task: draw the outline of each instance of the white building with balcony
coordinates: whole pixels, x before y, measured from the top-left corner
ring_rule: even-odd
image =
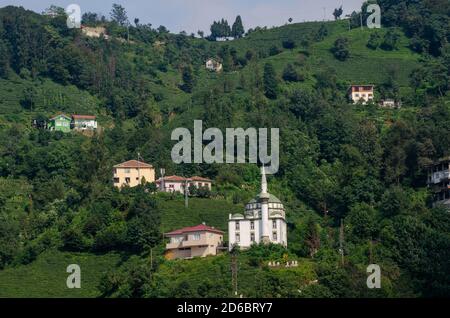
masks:
[[[169,243],[166,244],[165,258],[169,260],[178,259],[190,259],[196,257],[204,257],[212,255],[212,256],[217,255],[223,245],[223,238],[224,232],[221,231],[213,227],[208,226],[205,224],[201,224],[196,226],[179,229],[165,234],[165,237],[170,239]]]
[[[427,179],[428,187],[432,190],[433,194],[434,204],[443,204],[450,207],[450,157],[437,161],[433,164],[428,167],[428,181]]]
[[[229,231],[229,247],[230,251],[234,246],[244,249],[250,248],[252,244],[267,243],[279,244],[287,247],[287,226],[285,218],[285,212],[284,207],[280,200],[275,196],[267,192],[267,182],[264,168],[262,168],[262,172],[261,193],[253,199],[246,205],[244,214],[239,214],[229,215],[228,227]]]

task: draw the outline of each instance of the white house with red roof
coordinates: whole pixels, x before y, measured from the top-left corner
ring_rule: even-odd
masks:
[[[71,125],[74,130],[96,130],[98,127],[96,116],[90,115],[72,115],[72,121]]]
[[[157,188],[162,192],[177,192],[184,193],[184,188],[187,183],[188,188],[194,186],[198,188],[202,188],[206,187],[211,190],[213,181],[209,179],[197,176],[187,178],[174,175],[173,176],[169,176],[156,180]]]
[[[188,259],[196,257],[204,257],[212,255],[212,256],[217,255],[218,252],[223,245],[224,232],[212,227],[208,226],[205,224],[201,224],[196,226],[182,228],[165,234],[165,237],[170,239],[169,243],[166,244],[165,258],[170,260],[175,259]]]

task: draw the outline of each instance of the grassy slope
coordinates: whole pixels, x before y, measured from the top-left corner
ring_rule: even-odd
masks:
[[[65,86],[53,82],[47,79],[33,81],[25,79],[12,75],[12,79],[6,80],[0,79],[0,124],[13,122],[22,124],[28,127],[32,119],[39,113],[44,115],[50,117],[59,112],[63,112],[67,114],[93,114],[99,116],[100,124],[104,125],[109,121],[104,110],[100,109],[98,99],[87,92],[79,89],[73,85]],[[36,91],[37,95],[34,106],[32,110],[25,110],[21,105],[21,101],[25,88],[34,87]]]
[[[35,298],[42,297],[83,298],[98,297],[100,294],[97,288],[100,277],[105,273],[119,264],[121,257],[117,254],[96,255],[85,253],[69,253],[53,251],[48,251],[39,256],[38,259],[31,264],[7,269],[0,272],[0,297],[18,297],[16,298],[29,297]],[[81,289],[68,289],[66,285],[66,281],[69,274],[66,271],[67,266],[71,264],[79,264],[81,271]]]
[[[349,82],[362,82],[378,84],[382,82],[387,71],[394,68],[398,75],[398,80],[401,86],[406,86],[410,70],[418,64],[418,56],[406,49],[407,39],[402,36],[399,50],[391,52],[379,50],[372,51],[365,46],[371,30],[346,30],[346,22],[337,23],[327,23],[330,35],[323,41],[312,46],[310,55],[302,66],[295,66],[300,70],[305,70],[308,74],[305,83],[281,84],[287,88],[313,84],[315,79],[310,75],[329,66],[335,69],[340,79]],[[97,288],[99,279],[104,272],[117,266],[121,256],[114,254],[100,255],[51,252],[46,252],[32,264],[0,271],[0,297],[95,297],[99,295]],[[71,86],[62,86],[46,80],[36,87],[40,93],[35,110],[24,112],[20,105],[20,100],[23,90],[31,81],[18,78],[8,81],[0,80],[0,128],[3,123],[18,122],[27,125],[36,112],[43,112],[47,117],[58,111],[86,113],[102,114],[98,107],[99,101],[88,93]],[[223,200],[191,199],[189,208],[185,210],[183,198],[172,200],[159,200],[163,211],[162,224],[162,231],[166,232],[176,228],[194,225],[204,222],[226,231],[228,214],[242,211],[243,207],[235,205]],[[293,38],[298,44],[305,33],[317,31],[321,23],[303,23],[290,25],[262,32],[256,32],[245,38],[226,44],[236,47],[241,55],[250,48],[257,47],[268,49],[275,44],[281,47],[282,39]],[[153,83],[154,91],[162,90],[167,98],[158,105],[163,109],[169,110],[189,101],[190,95],[183,93],[176,87],[180,80],[179,75],[171,71],[165,74],[160,74],[164,86]],[[217,262],[212,258],[187,262],[168,263],[161,268],[161,278],[172,275],[181,281],[186,275],[203,276],[202,265]],[[293,50],[285,50],[278,55],[259,60],[257,65],[262,69],[265,62],[271,61],[280,75],[286,64],[298,62],[300,47]],[[351,47],[351,58],[344,62],[337,61],[329,51],[338,35],[349,37]],[[65,284],[67,276],[66,266],[73,263],[81,264],[82,273],[82,290],[68,290]],[[201,87],[208,86],[221,76],[201,70],[198,82]],[[251,284],[253,273],[250,271],[240,274],[249,277],[242,280],[243,288],[251,289],[257,287]],[[366,115],[384,118],[380,110],[360,110]],[[304,276],[309,280],[314,278],[308,264]],[[248,74],[252,71],[247,67],[242,72]],[[224,256],[216,261],[225,264]],[[192,115],[199,111],[194,105]],[[238,74],[230,74],[230,76],[237,78]],[[220,43],[216,45],[227,45]]]

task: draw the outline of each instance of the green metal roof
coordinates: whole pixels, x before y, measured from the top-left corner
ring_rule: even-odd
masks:
[[[269,194],[269,203],[281,203],[281,202],[277,197],[272,194]],[[248,204],[251,204],[258,203],[260,198],[260,195],[257,195],[255,198],[248,202]]]

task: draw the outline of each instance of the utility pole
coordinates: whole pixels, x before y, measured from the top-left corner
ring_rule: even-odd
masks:
[[[185,208],[188,208],[188,181],[186,177],[185,179],[185,188],[184,186],[185,194]]]
[[[237,271],[238,271],[237,261],[236,252],[233,250],[231,253],[231,263],[232,281],[232,286],[234,295],[237,296],[238,294],[238,275]]]
[[[360,18],[361,30],[363,30],[363,12],[361,9]]]
[[[141,183],[140,170],[139,163],[138,164],[138,169],[137,167],[138,171],[138,177],[139,183]],[[140,161],[141,157],[139,152],[137,153],[138,161],[138,162],[142,161],[141,160]]]
[[[151,248],[150,251],[150,257],[151,269],[153,269],[153,248]]]
[[[159,189],[163,192],[165,192],[165,182],[164,178],[165,174],[165,168],[161,168],[160,170],[161,178],[161,186],[160,184],[161,189]]]
[[[344,228],[343,219],[341,219],[340,228],[339,239],[339,243],[340,247],[339,250],[341,257],[341,261],[342,267],[344,264]]]

